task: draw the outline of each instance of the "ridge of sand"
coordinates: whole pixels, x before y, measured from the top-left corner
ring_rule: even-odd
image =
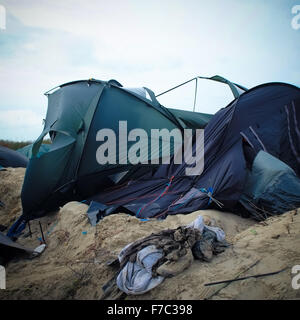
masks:
[[[300,263],[300,209],[267,219],[264,223],[260,223],[229,213],[212,210],[200,210],[187,215],[168,216],[165,220],[155,220],[143,221],[123,213],[116,214],[106,217],[95,227],[91,226],[86,215],[87,205],[76,202],[69,202],[58,211],[40,219],[45,234],[48,247],[40,257],[31,260],[20,258],[10,262],[7,266],[7,290],[0,290],[0,299],[98,299],[103,295],[102,287],[113,275],[115,270],[105,263],[115,257],[126,244],[157,231],[188,224],[200,214],[210,217],[225,231],[227,240],[233,245],[210,262],[194,261],[191,267],[175,277],[166,279],[163,283],[146,294],[139,296],[128,296],[127,299],[282,299],[300,299],[300,290],[294,290],[291,285],[292,278],[291,271],[292,266]],[[20,189],[20,170],[9,170],[4,174],[0,172],[1,185],[6,184],[0,191],[0,199],[8,205],[5,211],[0,211],[0,225],[13,220],[20,207],[20,200],[17,194]],[[274,276],[256,279],[250,279],[232,283],[215,294],[223,285],[205,287],[204,283],[234,278],[238,275],[244,276],[275,271],[285,267],[289,267],[286,271]],[[31,247],[38,246],[40,234],[38,221],[31,221],[31,228],[33,232],[32,238],[22,236],[18,242]],[[243,273],[250,266],[259,261],[254,267]]]

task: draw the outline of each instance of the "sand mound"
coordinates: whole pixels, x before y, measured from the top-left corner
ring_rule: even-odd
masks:
[[[17,217],[21,215],[22,209],[20,197],[21,190],[23,182],[25,172],[26,168],[8,168],[5,170],[0,170],[0,199],[5,205],[5,207],[0,207],[0,224],[8,227],[15,221]]]
[[[260,224],[228,213],[211,210],[199,211],[186,215],[169,216],[164,220],[155,220],[143,221],[123,213],[109,216],[100,221],[96,227],[91,226],[86,215],[87,205],[71,201],[57,212],[40,219],[48,247],[41,256],[31,260],[21,259],[10,262],[7,267],[7,290],[0,291],[0,299],[98,299],[103,295],[102,287],[114,274],[115,270],[107,265],[108,261],[114,259],[123,247],[130,242],[167,228],[173,228],[191,223],[200,213],[224,230],[232,246],[209,262],[194,261],[191,267],[175,277],[167,279],[155,289],[141,296],[128,296],[127,299],[286,299],[300,298],[300,292],[291,288],[291,267],[300,262],[300,210],[287,213],[278,217],[273,217]],[[260,273],[274,272],[288,265],[289,269],[279,274],[263,278],[246,280],[232,283],[225,288],[221,285],[205,288],[204,283]],[[38,221],[31,221],[32,237],[28,236],[28,229],[18,241],[23,244],[32,247],[39,245],[40,231]],[[11,176],[18,171],[10,171]],[[256,261],[256,265],[249,269]]]

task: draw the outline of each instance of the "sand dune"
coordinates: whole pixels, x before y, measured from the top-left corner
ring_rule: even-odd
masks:
[[[114,274],[115,270],[106,264],[109,260],[114,259],[123,247],[130,242],[167,228],[173,228],[190,223],[200,214],[215,220],[216,225],[224,229],[227,241],[233,245],[209,262],[194,261],[191,267],[175,277],[165,279],[162,284],[145,294],[138,296],[127,296],[127,299],[300,299],[300,291],[292,288],[291,284],[292,278],[291,267],[300,263],[300,210],[295,210],[259,223],[230,213],[211,210],[197,211],[187,215],[170,216],[163,220],[142,221],[126,214],[121,213],[109,216],[100,221],[96,227],[91,226],[86,215],[87,205],[71,201],[58,211],[40,219],[46,239],[47,247],[42,255],[33,259],[19,258],[7,264],[7,290],[0,290],[0,299],[100,299],[103,294],[102,287]],[[21,212],[20,193],[24,169],[10,169],[0,172],[0,199],[6,206],[0,210],[0,224],[9,226]],[[277,271],[288,266],[286,271],[276,275],[254,279],[254,278],[231,283],[224,288],[224,284],[206,287],[204,283]],[[17,242],[30,247],[39,246],[40,231],[38,221],[31,221],[31,228],[33,233],[32,237],[28,236],[28,228]]]

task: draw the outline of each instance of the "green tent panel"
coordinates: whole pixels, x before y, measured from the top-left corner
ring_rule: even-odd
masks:
[[[153,92],[145,87],[140,91],[123,88],[116,80],[104,81],[91,79],[89,80],[77,81],[65,84],[46,93],[48,100],[48,108],[43,131],[36,141],[26,151],[30,160],[26,173],[22,190],[22,202],[24,215],[40,216],[45,211],[53,209],[71,199],[81,199],[91,195],[100,188],[112,186],[118,181],[118,175],[125,176],[127,180],[133,176],[137,177],[151,168],[153,171],[153,165],[111,164],[99,165],[96,158],[96,151],[101,143],[96,140],[97,132],[104,128],[113,130],[118,135],[120,121],[127,121],[127,131],[138,128],[145,130],[149,138],[151,129],[187,129],[204,128],[212,116],[194,112],[164,108],[157,100]],[[48,133],[52,139],[52,144],[43,147],[42,141]],[[148,151],[150,161],[154,157],[160,157],[164,151],[161,143],[158,154],[152,154]],[[171,156],[174,149],[171,138]],[[129,147],[135,142],[127,142]],[[115,149],[119,150],[118,140]]]

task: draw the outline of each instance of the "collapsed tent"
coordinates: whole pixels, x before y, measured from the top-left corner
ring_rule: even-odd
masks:
[[[35,251],[34,250],[23,246],[13,241],[2,233],[0,231],[0,264],[4,264],[5,262],[18,255],[31,254]]]
[[[297,180],[300,175],[300,135],[299,131],[300,115],[300,89],[291,85],[280,83],[271,83],[258,86],[244,93],[225,108],[220,110],[210,121],[204,131],[205,144],[204,148],[204,170],[199,176],[185,176],[186,163],[179,165],[163,165],[150,177],[132,182],[115,190],[102,191],[93,199],[110,206],[120,205],[135,213],[139,217],[164,217],[169,214],[186,213],[222,204],[222,208],[233,211],[240,205],[239,201],[244,191],[247,175],[247,166],[251,165],[258,152],[262,150],[270,154],[288,165],[294,172]],[[286,201],[290,204],[284,208],[290,210],[297,207],[298,201]],[[300,190],[296,189],[294,193],[294,199],[300,199]],[[279,207],[271,213],[282,213]],[[283,198],[289,195],[280,194]],[[194,150],[197,145],[193,145]]]
[[[250,215],[259,220],[263,218],[267,218],[268,214],[285,212],[291,210],[291,209],[300,207],[300,180],[297,176],[294,170],[283,162],[268,153],[261,150],[259,151],[252,164],[252,169],[248,171],[244,190],[239,202],[240,202]]]
[[[22,190],[23,219],[28,220],[42,215],[71,200],[93,200],[99,202],[111,212],[116,211],[120,206],[139,217],[164,217],[169,214],[186,213],[218,205],[225,209],[234,211],[243,195],[247,177],[247,169],[261,149],[283,162],[293,170],[297,179],[300,175],[300,135],[299,131],[300,115],[300,89],[292,85],[281,83],[269,83],[247,90],[220,77],[215,77],[215,80],[227,83],[236,97],[227,107],[220,110],[212,118],[208,115],[179,110],[166,109],[159,103],[151,90],[145,88],[142,95],[136,91],[124,88],[115,79],[107,82],[95,80],[78,81],[62,85],[55,91],[47,94],[49,102],[45,126],[41,135],[33,144]],[[106,142],[97,140],[97,132],[103,128],[111,129],[118,135],[120,130],[119,121],[127,121],[127,131],[140,127],[150,135],[151,129],[204,129],[204,170],[195,175],[186,175],[186,169],[192,166],[183,160],[180,164],[175,163],[174,142],[171,148],[171,164],[149,163],[152,159],[161,160],[166,151],[160,143],[158,152],[152,153],[142,163],[134,164],[128,163],[127,159],[121,159],[115,164],[99,164],[96,159],[97,149]],[[53,141],[46,153],[38,155],[39,149],[43,139],[49,133]],[[119,136],[116,142],[117,150],[123,149]],[[193,140],[192,149],[194,155],[199,147]],[[133,142],[128,141],[128,147],[132,146]],[[295,196],[300,198],[300,189]],[[292,208],[296,203],[290,203]]]
[[[28,144],[30,145],[27,145],[22,148],[15,150],[25,156],[28,160],[29,159],[31,155],[31,151],[33,144]],[[44,153],[48,152],[50,147],[49,148],[49,144],[42,144],[39,149],[37,156],[39,156]]]
[[[174,142],[171,140],[171,150],[160,143],[157,151],[150,151],[143,163],[133,164],[120,157],[120,151],[117,155],[118,159],[118,164],[98,164],[96,157],[97,150],[104,142],[97,141],[97,132],[102,129],[111,130],[119,135],[121,121],[126,122],[127,131],[137,128],[142,128],[151,140],[151,129],[178,130],[204,128],[212,117],[211,115],[180,110],[168,109],[159,104],[152,91],[146,88],[140,90],[123,88],[116,80],[106,81],[91,80],[78,81],[62,85],[55,91],[47,94],[49,102],[44,129],[40,136],[34,143],[29,153],[30,162],[26,173],[22,190],[22,202],[24,214],[33,217],[39,216],[71,200],[82,200],[93,195],[106,188],[121,184],[127,181],[137,179],[156,170],[159,166],[159,161],[165,154],[174,152]],[[41,154],[40,149],[43,139],[48,133],[53,140],[47,152]],[[122,145],[117,139],[116,144],[116,150],[122,149]],[[135,143],[128,141],[128,149]],[[145,164],[148,160],[152,160],[150,164]]]
[[[8,167],[27,167],[28,161],[28,159],[24,156],[19,153],[18,152],[3,146],[0,146],[0,168],[1,166],[5,168]]]

